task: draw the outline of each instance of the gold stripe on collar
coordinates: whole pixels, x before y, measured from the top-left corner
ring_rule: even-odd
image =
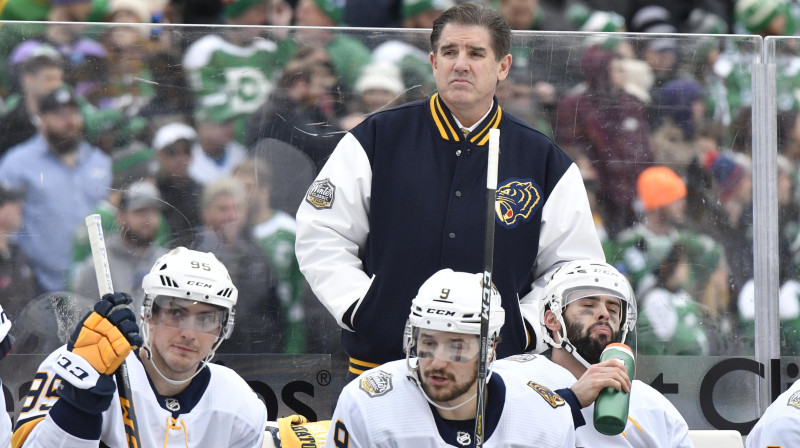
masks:
[[[488,130],[492,128],[498,128],[502,117],[502,109],[498,106],[497,110],[494,117],[490,121],[487,125],[478,135],[485,133],[484,137],[477,144],[478,146],[482,146],[487,144],[489,138],[489,134]],[[479,137],[477,136],[470,141],[474,142]]]
[[[431,113],[442,138],[446,140],[451,140],[446,131],[449,129],[450,133],[455,141],[460,141],[460,138],[458,134],[450,123],[439,102],[438,92],[431,97],[430,102]],[[447,125],[447,129],[442,125],[442,121]]]

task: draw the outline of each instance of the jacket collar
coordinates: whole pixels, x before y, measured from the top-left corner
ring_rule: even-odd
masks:
[[[446,105],[440,99],[437,92],[429,99],[429,110],[440,137],[447,141],[460,142],[466,139],[470,142],[478,146],[483,146],[487,144],[489,139],[489,129],[498,128],[502,117],[502,111],[498,104],[496,95],[494,98],[492,109],[486,117],[469,135],[465,137],[458,128],[455,120]]]

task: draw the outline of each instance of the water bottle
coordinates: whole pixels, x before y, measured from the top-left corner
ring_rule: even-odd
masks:
[[[598,432],[607,435],[616,435],[621,433],[625,428],[628,416],[630,394],[623,391],[618,391],[612,387],[606,387],[599,393],[594,406],[594,424]],[[601,355],[601,362],[610,359],[616,359],[623,364],[632,382],[634,377],[635,365],[633,354],[631,350],[627,345],[620,343],[612,343],[605,348]]]

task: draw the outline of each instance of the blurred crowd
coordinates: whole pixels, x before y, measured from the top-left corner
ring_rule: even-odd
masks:
[[[342,136],[369,114],[433,94],[427,27],[454,0],[53,0],[47,1],[7,0],[0,11],[0,27],[0,300],[17,328],[26,329],[21,319],[54,295],[98,296],[83,217],[94,212],[102,215],[115,285],[141,301],[140,280],[159,255],[178,245],[214,252],[228,268],[240,291],[234,340],[222,347],[236,353],[328,353],[335,349],[337,328],[309,292],[294,255],[294,214],[307,188]],[[752,67],[761,50],[753,35],[800,35],[800,3],[791,0],[619,1],[491,0],[515,31],[511,76],[498,87],[499,104],[552,138],[581,168],[608,260],[631,278],[639,303],[638,345],[640,353],[686,355],[751,354],[754,319],[752,169]],[[777,48],[778,107],[781,314],[783,351],[795,354],[800,347],[800,224],[798,173],[800,158],[800,71],[797,42],[789,39]],[[37,353],[50,352],[42,325],[29,323],[27,344]],[[527,33],[523,31],[578,31],[591,34]],[[664,33],[692,33],[692,37],[668,36]]]

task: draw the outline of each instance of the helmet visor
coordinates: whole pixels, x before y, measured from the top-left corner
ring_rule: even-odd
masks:
[[[480,351],[480,341],[479,336],[459,333],[455,333],[423,329],[416,329],[415,334],[417,356],[421,359],[435,359],[445,362],[471,362],[476,360]]]
[[[226,319],[226,309],[212,305],[176,297],[160,295],[153,300],[151,324],[187,330],[219,336]]]

